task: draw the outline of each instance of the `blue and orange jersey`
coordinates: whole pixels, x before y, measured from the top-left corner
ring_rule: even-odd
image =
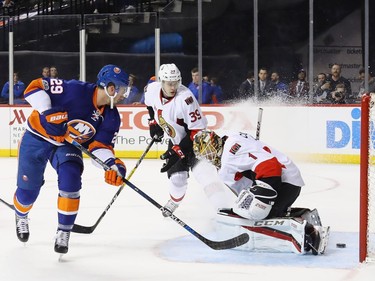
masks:
[[[67,80],[48,78],[38,78],[30,83],[26,89],[24,94],[25,98],[34,109],[27,121],[27,129],[33,133],[38,135],[57,145],[61,145],[50,138],[40,123],[40,113],[50,108],[59,107],[68,113],[68,125],[70,136],[87,148],[91,150],[102,148],[107,148],[113,151],[114,141],[119,129],[121,122],[119,112],[115,106],[112,110],[109,105],[98,108],[97,103],[97,88],[96,84],[88,83],[75,80]]]

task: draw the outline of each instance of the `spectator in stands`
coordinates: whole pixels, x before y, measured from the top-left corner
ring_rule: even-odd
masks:
[[[128,86],[130,90],[128,90],[129,92],[128,96],[120,103],[123,104],[134,104],[140,102],[141,98],[142,98],[142,94],[139,90],[136,85],[135,85],[137,81],[137,77],[133,74],[130,74],[129,77],[129,86]]]
[[[335,88],[328,96],[329,97],[328,99],[334,104],[345,104],[346,102],[346,98],[347,94],[346,92],[346,88],[345,84],[341,83],[342,84],[337,84]]]
[[[338,84],[344,84],[345,88],[345,92],[346,96],[345,97],[345,101],[350,104],[353,100],[351,85],[350,81],[341,75],[341,67],[340,65],[336,63],[332,65],[331,70],[331,74],[327,76],[327,80],[330,84],[330,89],[335,90]],[[329,99],[334,103],[335,99],[332,100],[329,96]]]
[[[297,80],[293,81],[289,84],[289,91],[291,102],[303,103],[307,103],[309,99],[309,84],[306,80],[306,70],[302,69],[298,71]]]
[[[49,69],[50,74],[50,78],[53,78],[58,79],[58,72],[56,66],[51,66]]]
[[[288,85],[281,81],[280,80],[280,76],[278,72],[274,71],[271,75],[272,91],[272,96],[275,97],[279,98],[280,100],[284,102],[288,101],[289,92],[289,88]]]
[[[327,95],[330,93],[330,83],[326,83],[327,77],[328,76],[324,73],[319,73],[317,76],[317,81],[315,85],[314,86],[314,103],[322,103],[326,102]]]
[[[365,69],[363,68],[362,67],[359,71],[359,79],[363,81],[360,83],[358,95],[356,101],[356,102],[360,102],[360,100],[363,94],[367,92],[375,92],[375,78],[372,72],[370,71],[369,70],[368,77],[368,88],[366,91],[365,86]]]
[[[216,77],[212,77],[208,80],[210,80],[210,84],[213,90],[214,94],[213,98],[215,97],[216,100],[215,104],[221,104],[223,102],[224,98],[224,97],[223,93],[222,88],[218,83],[218,78]]]
[[[246,80],[242,82],[238,90],[238,98],[243,99],[244,99],[255,96],[254,95],[254,72],[252,71],[248,71]]]
[[[14,72],[13,77],[13,84],[14,84],[13,88],[14,100],[14,104],[20,104],[25,103],[23,93],[25,89],[25,84],[21,81],[19,79],[18,72]],[[7,81],[4,85],[2,89],[1,96],[1,103],[9,103],[9,81]]]
[[[50,77],[50,68],[46,66],[42,68],[42,77],[46,78]]]
[[[258,75],[259,80],[258,83],[258,87],[259,91],[258,100],[265,100],[272,96],[272,84],[270,80],[268,78],[268,72],[267,68],[263,67],[262,66],[259,70]]]
[[[217,103],[217,100],[214,93],[213,89],[209,83],[203,80],[202,81],[202,104],[212,104]],[[197,69],[196,67],[191,70],[192,80],[189,84],[188,87],[192,92],[198,101],[199,101],[199,86],[200,76],[198,68]]]

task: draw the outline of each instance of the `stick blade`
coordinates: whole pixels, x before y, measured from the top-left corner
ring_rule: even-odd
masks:
[[[72,229],[71,231],[75,233],[88,234],[90,234],[95,230],[96,226],[85,226],[74,224]]]
[[[215,250],[223,250],[230,249],[246,244],[249,240],[249,235],[246,233],[245,233],[240,234],[240,235],[227,240],[221,241],[213,241],[206,239],[205,244]]]

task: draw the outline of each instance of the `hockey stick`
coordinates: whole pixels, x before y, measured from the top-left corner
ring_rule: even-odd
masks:
[[[211,248],[215,250],[231,249],[232,248],[243,245],[249,241],[249,237],[248,234],[244,233],[240,235],[230,239],[222,241],[213,241],[208,239],[204,237],[189,226],[177,217],[175,215],[171,214],[170,218],[204,243]],[[107,165],[92,153],[80,144],[70,137],[67,137],[65,140],[75,146],[95,161],[100,165],[106,170],[110,170],[110,167]],[[157,208],[163,212],[166,209],[162,206],[157,202],[133,184],[126,179],[124,179],[124,182],[135,191],[152,204]]]
[[[256,140],[259,140],[260,136],[261,125],[262,121],[263,108],[259,108],[258,113],[258,118],[256,132]]]
[[[127,184],[125,183],[120,186],[120,187],[113,197],[112,199],[100,216],[97,220],[95,224],[91,226],[84,226],[76,224],[73,225],[72,232],[79,233],[87,234],[91,234],[96,228],[99,224],[117,198],[125,186]],[[135,166],[128,176],[126,180],[130,180],[130,179],[150,149],[155,141],[155,138],[153,138],[137,162]]]
[[[8,207],[13,210],[15,210],[14,207],[14,205],[8,203],[2,199],[0,197],[0,202],[1,202]]]

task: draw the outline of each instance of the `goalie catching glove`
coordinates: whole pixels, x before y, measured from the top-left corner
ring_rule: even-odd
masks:
[[[65,141],[65,138],[68,133],[67,126],[68,117],[68,113],[65,111],[60,107],[54,107],[56,108],[52,108],[45,111],[40,114],[40,122],[43,127],[50,138],[56,141],[61,143]]]
[[[110,158],[104,163],[112,169],[105,171],[105,182],[111,185],[118,186],[123,184],[126,173],[126,168],[124,162],[117,158]]]
[[[179,145],[175,145],[171,147],[173,148],[168,149],[165,153],[160,156],[160,159],[165,160],[166,160],[161,169],[161,171],[162,173],[168,171],[178,160],[186,158],[185,157],[185,156],[181,149]]]
[[[149,119],[149,123],[150,136],[155,139],[155,142],[161,142],[164,135],[164,131],[163,130],[154,119]]]

